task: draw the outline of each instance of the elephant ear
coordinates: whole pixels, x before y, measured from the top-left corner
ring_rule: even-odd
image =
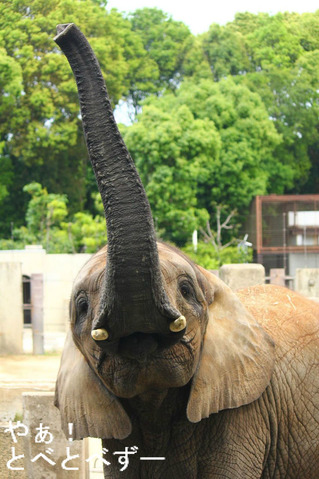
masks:
[[[56,384],[55,399],[55,405],[60,409],[62,428],[66,436],[70,438],[68,423],[73,423],[73,439],[80,439],[87,437],[125,439],[131,432],[131,422],[122,406],[116,397],[106,389],[100,380],[95,374],[87,363],[84,357],[74,343],[71,332],[69,332],[67,337],[62,356],[60,368]]]
[[[197,370],[193,378],[190,393],[187,409],[187,417],[192,422],[197,422],[213,413],[226,409],[239,407],[250,403],[259,398],[269,383],[273,370],[275,357],[274,344],[272,340],[264,330],[244,307],[236,295],[220,280],[212,274],[200,268],[206,279],[206,296],[211,296],[212,300],[208,310],[208,322],[203,344],[201,356]]]

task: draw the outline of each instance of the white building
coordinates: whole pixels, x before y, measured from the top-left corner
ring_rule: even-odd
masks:
[[[30,246],[22,250],[0,250],[0,353],[42,352],[62,349],[68,325],[68,317],[69,301],[73,282],[78,272],[92,255],[86,254],[49,254],[40,246]]]

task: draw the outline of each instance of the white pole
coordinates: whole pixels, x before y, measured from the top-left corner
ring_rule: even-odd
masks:
[[[192,242],[193,244],[195,254],[197,252],[198,240],[198,234],[197,230],[194,230],[192,237]]]

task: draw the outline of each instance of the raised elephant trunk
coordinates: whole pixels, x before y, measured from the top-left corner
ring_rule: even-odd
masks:
[[[58,25],[55,41],[67,57],[76,79],[79,95],[84,130],[88,151],[104,206],[105,216],[107,221],[108,245],[106,273],[99,314],[93,321],[93,330],[102,329],[102,337],[94,339],[106,339],[105,329],[111,340],[137,332],[166,334],[170,332],[170,324],[181,315],[171,306],[163,286],[159,264],[155,232],[149,203],[137,171],[116,125],[103,77],[97,60],[86,38],[74,24]]]

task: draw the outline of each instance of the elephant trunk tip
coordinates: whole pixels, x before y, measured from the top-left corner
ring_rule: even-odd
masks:
[[[56,28],[57,30],[57,34],[55,38],[54,37],[54,41],[56,41],[58,37],[59,37],[67,33],[67,31],[71,29],[71,28],[75,26],[73,23],[68,23],[66,24],[58,24]]]

